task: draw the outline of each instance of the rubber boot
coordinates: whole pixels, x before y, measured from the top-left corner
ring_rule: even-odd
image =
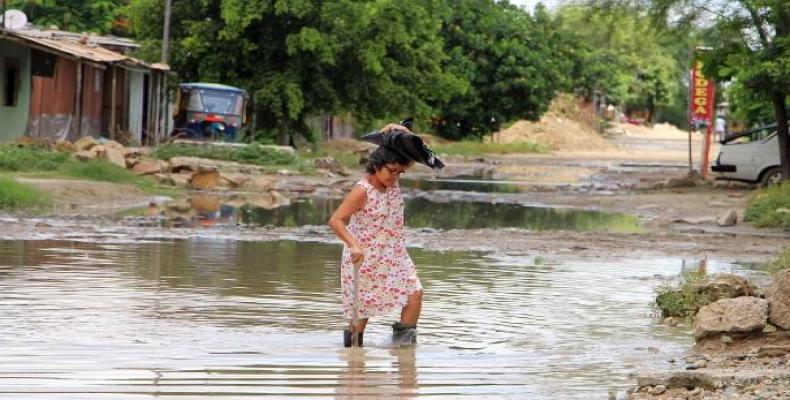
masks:
[[[352,331],[347,329],[348,330],[344,330],[344,347],[348,348],[352,346],[352,339],[353,335]],[[359,332],[357,335],[357,346],[362,348],[363,344],[363,332]]]
[[[392,325],[393,333],[393,344],[397,346],[412,345],[416,343],[417,337],[417,332],[415,324],[404,324],[397,322]]]

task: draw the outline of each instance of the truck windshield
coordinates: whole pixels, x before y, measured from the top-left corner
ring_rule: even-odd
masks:
[[[242,99],[239,93],[228,91],[204,89],[195,89],[190,93],[187,111],[194,112],[200,112],[231,115],[240,115]]]

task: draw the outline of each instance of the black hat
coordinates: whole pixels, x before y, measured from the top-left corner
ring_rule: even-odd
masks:
[[[439,169],[444,168],[443,162],[437,158],[433,152],[424,143],[421,138],[405,130],[395,130],[385,133],[378,131],[367,134],[361,137],[361,139],[378,145],[383,146],[396,152],[407,159],[424,164],[434,169]]]

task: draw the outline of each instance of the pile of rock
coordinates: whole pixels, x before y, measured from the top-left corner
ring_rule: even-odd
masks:
[[[627,399],[702,399],[781,398],[790,387],[790,322],[790,270],[779,271],[772,281],[763,287],[752,284],[742,277],[731,275],[722,275],[701,283],[698,289],[704,292],[712,302],[702,307],[696,315],[694,325],[694,336],[696,344],[693,354],[685,358],[686,365],[683,371],[654,372],[637,376],[637,385],[628,392]]]

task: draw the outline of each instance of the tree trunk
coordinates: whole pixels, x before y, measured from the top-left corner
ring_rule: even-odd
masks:
[[[786,96],[784,92],[780,91],[774,91],[772,95],[772,102],[774,106],[774,110],[777,121],[778,139],[780,155],[780,169],[782,173],[783,180],[786,181],[790,180],[790,133],[788,129],[788,121],[787,110],[785,104],[785,100]]]
[[[290,145],[290,135],[288,129],[288,121],[285,119],[281,119],[278,124],[278,134],[277,143],[280,145],[286,146]]]

